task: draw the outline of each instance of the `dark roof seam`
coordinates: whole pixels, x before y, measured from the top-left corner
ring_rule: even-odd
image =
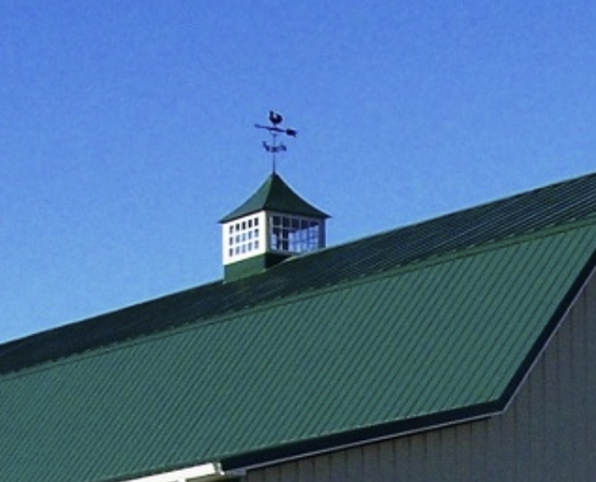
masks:
[[[418,263],[426,265],[426,263],[433,264],[441,263],[443,259],[446,262],[451,260],[468,256],[472,256],[478,253],[489,251],[503,247],[519,244],[564,232],[570,231],[594,224],[593,220],[588,222],[585,218],[578,222],[562,223],[533,231],[519,234],[511,234],[503,238],[491,240],[480,244],[471,244],[463,248],[457,249],[453,249],[447,252],[433,254],[427,257],[414,260],[403,265],[397,268],[406,270],[410,264]],[[386,271],[394,271],[392,269]]]

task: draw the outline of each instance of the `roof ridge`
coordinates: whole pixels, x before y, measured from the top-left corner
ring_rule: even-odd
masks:
[[[349,240],[332,246],[328,246],[320,250],[304,253],[301,257],[314,255],[322,251],[334,249],[349,245],[371,240],[393,233],[399,230],[418,227],[444,219],[457,217],[464,213],[480,210],[485,207],[521,198],[544,191],[551,190],[570,183],[591,178],[596,179],[596,172],[578,176],[551,184],[541,185],[529,190],[508,195],[500,196],[492,200],[486,201],[456,210],[433,216],[396,227],[386,229],[371,235],[364,235],[356,239]],[[287,262],[299,258],[293,257],[285,261]]]
[[[294,293],[283,298],[284,301],[274,300],[250,307],[242,311],[250,311],[268,307],[273,304],[282,304],[294,299],[306,296],[317,296],[321,293],[325,293],[335,290],[367,283],[376,280],[394,276],[398,273],[412,272],[453,261],[515,245],[529,243],[547,237],[563,233],[569,233],[592,225],[596,228],[596,223],[584,219],[560,224],[532,232],[528,232],[515,236],[487,242],[440,254],[417,261],[411,262],[388,269],[369,273],[364,276],[334,283],[318,289],[316,294],[305,292]],[[234,316],[235,311],[229,315]]]

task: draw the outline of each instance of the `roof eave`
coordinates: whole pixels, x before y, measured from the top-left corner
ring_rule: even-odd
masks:
[[[222,467],[227,471],[240,470],[244,471],[298,459],[314,456],[410,435],[446,427],[475,421],[501,414],[505,405],[500,399],[495,401],[477,405],[381,424],[296,442],[237,455],[222,458]]]

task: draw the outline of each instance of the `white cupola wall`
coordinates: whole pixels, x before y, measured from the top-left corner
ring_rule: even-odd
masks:
[[[231,263],[241,261],[256,255],[263,254],[267,251],[266,220],[267,215],[265,211],[253,213],[243,217],[232,220],[222,225],[223,257],[223,264],[227,265]]]

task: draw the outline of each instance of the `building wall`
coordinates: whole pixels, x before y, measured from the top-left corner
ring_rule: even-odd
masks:
[[[351,481],[408,482],[428,481],[529,482],[569,481],[580,482],[596,481],[596,280],[594,276],[579,298],[511,404],[503,414],[487,419],[359,447],[252,470],[247,473],[245,482],[347,482]]]

